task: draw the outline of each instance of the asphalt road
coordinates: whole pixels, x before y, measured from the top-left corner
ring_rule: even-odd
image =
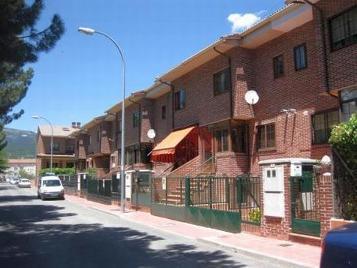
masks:
[[[36,198],[35,189],[20,189],[16,186],[0,182],[0,268],[11,267],[83,267],[87,268],[94,267],[200,267],[278,267],[278,264],[269,263],[263,259],[254,259],[249,256],[243,256],[194,241],[155,230],[120,219],[116,216],[64,200],[42,201]]]

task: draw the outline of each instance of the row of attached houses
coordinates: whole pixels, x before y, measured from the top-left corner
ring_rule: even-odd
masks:
[[[248,173],[263,177],[282,177],[283,185],[281,198],[290,199],[288,185],[295,163],[300,163],[303,172],[308,171],[326,155],[331,156],[331,149],[328,140],[332,127],[341,121],[345,121],[356,111],[357,89],[357,0],[310,0],[314,5],[300,3],[287,5],[280,10],[243,32],[223,37],[157,78],[149,88],[134,93],[125,100],[125,166],[126,170],[151,169],[155,176],[192,176],[205,174],[233,177]],[[118,172],[120,163],[121,115],[122,103],[118,103],[107,110],[104,115],[95,118],[81,127],[69,132],[62,147],[74,146],[70,156],[65,152],[65,157],[55,156],[56,161],[70,167],[72,162],[80,173],[91,167],[96,169],[97,177],[109,177]],[[262,232],[284,237],[289,231],[291,210],[282,204],[280,212],[284,219],[277,222],[274,213],[264,219]],[[260,98],[256,104],[248,104],[244,96],[248,90],[254,90]],[[45,157],[38,145],[38,167],[48,166],[48,151]],[[332,203],[327,202],[328,213],[322,214],[328,218],[332,215]],[[48,136],[44,137],[40,126],[38,140],[45,142]],[[147,134],[151,128],[155,131],[155,138],[149,138]],[[278,202],[280,196],[272,195],[270,200]]]

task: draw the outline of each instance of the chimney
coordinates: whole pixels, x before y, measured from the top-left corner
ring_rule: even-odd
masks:
[[[76,122],[76,127],[79,129],[81,127],[81,123],[80,122]]]
[[[76,122],[72,122],[72,128],[76,128]]]

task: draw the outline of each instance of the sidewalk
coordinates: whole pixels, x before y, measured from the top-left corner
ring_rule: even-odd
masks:
[[[117,206],[106,205],[87,200],[76,196],[67,195],[66,198],[68,201],[116,215],[123,219],[173,234],[185,237],[185,238],[212,245],[244,254],[259,258],[265,258],[280,262],[283,264],[310,267],[319,267],[321,249],[318,247],[296,243],[289,241],[285,241],[262,237],[246,233],[235,234],[185,223],[164,218],[154,216],[148,213],[137,211],[130,211],[124,214],[120,212],[120,208]]]

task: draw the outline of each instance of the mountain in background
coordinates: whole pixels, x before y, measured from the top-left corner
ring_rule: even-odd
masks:
[[[24,158],[35,158],[36,150],[35,146],[36,140],[36,133],[32,131],[13,129],[9,128],[5,128],[4,131],[6,135],[6,139],[8,143],[5,149],[9,159]]]

